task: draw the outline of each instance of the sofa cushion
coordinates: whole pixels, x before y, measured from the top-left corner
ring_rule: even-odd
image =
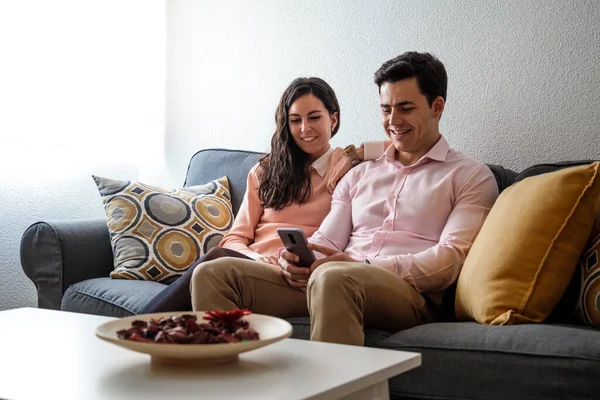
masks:
[[[118,280],[106,277],[86,280],[71,285],[64,293],[60,310],[115,317],[124,317],[139,314],[151,299],[164,289],[166,285],[150,281]]]
[[[293,331],[292,338],[299,339],[310,340],[310,319],[307,317],[299,317],[297,318],[287,318],[287,321],[291,323],[293,327]],[[384,339],[389,337],[391,334],[385,331],[380,330],[371,328],[365,328],[364,332],[365,334],[365,346],[374,347],[378,343]]]
[[[436,323],[419,326],[396,334],[378,343],[377,347],[422,353],[422,366],[394,378],[390,382],[391,394],[403,398],[440,399],[530,399],[597,398],[600,388],[600,332],[591,328],[562,325],[530,324],[507,326],[492,326],[470,322],[458,323]]]
[[[546,319],[561,298],[570,281],[580,256],[588,239],[596,216],[600,207],[600,161],[592,164],[568,168],[555,172],[527,178],[511,186],[501,194],[491,210],[467,257],[457,283],[456,300],[456,313],[459,320],[473,319],[485,324],[508,324],[532,322],[540,322]]]
[[[164,284],[148,281],[113,280],[109,278],[95,278],[76,283],[69,287],[63,296],[61,310],[75,312],[116,317],[123,317],[140,314],[150,300],[166,287]],[[310,336],[310,319],[306,317],[286,319],[293,325],[293,338],[309,340]],[[390,333],[380,330],[366,328],[365,333],[365,346],[372,346],[391,335]]]
[[[166,283],[179,277],[192,265],[209,250],[217,245],[232,226],[233,218],[228,180],[225,176],[205,184],[178,189],[167,190],[137,182],[117,180],[93,176],[97,185],[105,207],[113,251],[115,269],[110,274],[110,278],[141,280],[149,280]]]

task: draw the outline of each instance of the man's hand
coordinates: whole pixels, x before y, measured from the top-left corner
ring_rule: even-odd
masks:
[[[255,260],[257,261],[274,265],[278,265],[278,261],[276,257],[272,255],[268,255],[270,256],[260,256]]]
[[[339,250],[316,244],[308,243],[308,248],[314,251],[320,252],[322,254],[326,257],[317,260],[311,265],[310,270],[311,273],[317,268],[321,265],[327,262],[333,261],[354,262],[360,262],[353,259],[345,253]]]
[[[303,288],[307,286],[308,279],[310,275],[310,271],[309,268],[299,267],[294,264],[299,261],[299,257],[295,255],[287,250],[282,250],[279,260],[279,264],[282,274],[291,286],[297,288]]]

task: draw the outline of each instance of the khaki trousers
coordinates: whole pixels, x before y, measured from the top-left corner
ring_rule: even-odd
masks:
[[[375,266],[360,263],[332,262],[323,264],[311,274],[306,293],[290,286],[281,274],[280,267],[251,260],[226,257],[199,264],[194,271],[190,286],[193,310],[229,310],[237,308],[248,308],[253,312],[282,318],[310,316],[311,328],[311,340],[364,346],[364,326],[380,329],[393,333],[435,320],[433,310],[429,309],[423,296],[404,280],[393,273]]]

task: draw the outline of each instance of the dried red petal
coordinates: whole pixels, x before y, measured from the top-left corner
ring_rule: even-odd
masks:
[[[132,326],[136,328],[145,328],[147,325],[147,321],[137,320],[132,322]]]
[[[208,311],[203,319],[212,321],[217,322],[222,322],[225,326],[229,327],[233,326],[235,321],[244,316],[252,313],[246,309],[236,309],[231,311]]]
[[[120,339],[132,340],[141,342],[160,343],[198,344],[217,343],[228,343],[259,339],[258,333],[250,327],[248,321],[240,319],[242,316],[250,314],[249,310],[238,310],[225,312],[219,311],[210,311],[203,317],[209,323],[198,323],[196,315],[187,314],[152,319],[147,322],[139,320],[132,321],[132,328],[119,330],[117,334]]]
[[[144,337],[138,333],[135,332],[131,334],[128,339],[130,340],[142,342],[153,342],[153,340],[149,339]]]

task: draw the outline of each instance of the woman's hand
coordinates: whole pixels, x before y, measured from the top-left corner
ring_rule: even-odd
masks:
[[[272,255],[268,255],[270,256],[260,256],[255,260],[257,261],[265,263],[274,265],[278,265],[278,261],[276,257]]]
[[[346,155],[343,155],[336,165],[333,166],[330,178],[327,184],[327,187],[330,193],[333,193],[334,189],[341,178],[353,167],[352,162],[352,158]],[[355,149],[355,153],[361,161],[364,161],[364,149],[362,146]]]
[[[290,285],[295,288],[302,288],[306,287],[310,274],[309,268],[298,267],[294,263],[299,261],[299,257],[295,255],[287,250],[282,250],[279,260],[279,265],[281,269],[281,273]]]
[[[332,194],[338,182],[352,167],[352,160],[347,156],[342,156],[338,162],[332,169],[329,181],[327,183],[327,187],[329,192]]]

